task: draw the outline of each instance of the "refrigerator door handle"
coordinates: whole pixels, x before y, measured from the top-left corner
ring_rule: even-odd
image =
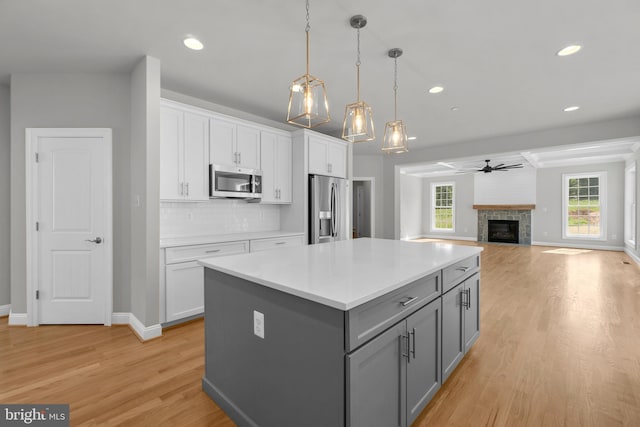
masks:
[[[339,203],[340,197],[338,184],[334,183],[334,196],[335,200],[334,205],[334,212],[333,216],[334,220],[334,237],[338,238],[339,235],[340,219],[338,216],[341,212]],[[335,239],[338,240],[340,239]]]
[[[331,183],[330,192],[330,205],[331,219],[331,223],[330,221],[331,227],[330,234],[332,237],[335,236],[334,232],[335,226],[334,222],[335,214],[335,206],[334,204],[335,200],[334,193],[335,189],[333,183]]]

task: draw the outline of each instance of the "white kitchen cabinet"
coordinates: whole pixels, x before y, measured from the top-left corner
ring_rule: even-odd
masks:
[[[308,140],[308,166],[309,174],[317,174],[337,177],[342,178],[346,178],[347,174],[346,168],[347,162],[347,146],[345,142],[333,138],[316,135],[309,135]]]
[[[208,200],[208,169],[209,147],[209,128],[208,117],[164,105],[161,108],[160,159],[160,199],[165,200]]]
[[[249,241],[241,241],[165,248],[165,290],[164,294],[165,308],[165,322],[171,322],[203,313],[204,309],[204,268],[196,261],[197,259],[245,253],[249,251]]]
[[[263,191],[261,203],[292,203],[292,137],[265,131],[261,131],[261,158],[260,162],[263,173],[262,178],[262,191]]]
[[[260,169],[260,129],[217,118],[210,119],[210,163],[220,165],[228,165],[246,168],[256,169]]]
[[[302,235],[288,236],[274,238],[256,239],[250,241],[250,252],[256,252],[276,249],[285,247],[300,246],[304,246],[304,235],[300,234]]]

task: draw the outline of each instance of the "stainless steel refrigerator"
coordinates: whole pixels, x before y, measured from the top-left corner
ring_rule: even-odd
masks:
[[[343,240],[347,238],[346,221],[346,187],[344,179],[317,175],[309,175],[309,243],[311,244]]]

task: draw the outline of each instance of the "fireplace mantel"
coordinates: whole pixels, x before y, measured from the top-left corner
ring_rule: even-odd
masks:
[[[528,204],[506,205],[478,205],[474,204],[472,209],[481,210],[531,210],[535,209],[535,204]]]

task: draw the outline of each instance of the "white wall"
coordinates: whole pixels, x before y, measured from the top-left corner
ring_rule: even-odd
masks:
[[[423,179],[421,178],[402,174],[400,177],[401,190],[400,195],[400,238],[406,240],[416,238],[423,236]]]
[[[406,154],[383,156],[378,156],[383,162],[383,171],[379,173],[384,177],[382,193],[389,202],[384,204],[382,213],[384,237],[395,238],[396,214],[396,208],[394,200],[399,199],[399,194],[395,194],[396,181],[400,174],[396,169],[396,165],[406,165],[424,162],[431,162],[456,158],[466,158],[477,155],[479,160],[490,158],[491,154],[517,152],[530,150],[538,148],[619,138],[634,137],[640,135],[640,116],[589,123],[585,124],[512,135],[441,145],[419,150],[413,150]]]
[[[10,107],[9,88],[0,84],[0,306],[11,304],[10,293]]]
[[[477,239],[477,211],[473,209],[474,199],[474,174],[465,174],[435,178],[423,178],[423,198],[424,202],[423,213],[423,235],[429,237],[434,237],[472,239]],[[454,193],[455,207],[455,231],[453,232],[431,230],[432,199],[431,194],[431,184],[442,182],[453,182],[455,185]]]
[[[237,233],[252,232],[275,231],[280,229],[280,205],[250,203],[240,200],[231,200],[215,199],[207,202],[161,202],[160,213],[160,237],[165,238],[191,236],[213,235]]]
[[[509,170],[505,172],[477,173],[472,174],[474,181],[474,200],[475,204],[536,204],[536,169],[530,168]]]
[[[353,159],[353,177],[371,177],[375,179],[375,222],[374,226],[376,238],[383,238],[387,237],[384,230],[385,222],[384,218],[385,204],[384,189],[386,185],[384,181],[385,177],[383,170],[383,155],[356,155],[354,152]],[[388,199],[388,203],[393,203],[393,197]]]
[[[156,58],[145,57],[136,66],[131,75],[131,90],[130,94],[131,112],[131,201],[139,197],[141,201],[139,207],[131,202],[131,234],[130,238],[131,256],[131,312],[146,326],[159,324],[159,261],[160,227],[159,223],[160,211],[160,146],[160,63]]]
[[[550,243],[567,245],[598,246],[613,248],[622,248],[624,244],[623,240],[624,172],[625,162],[557,168],[538,169],[536,207],[532,214],[532,243]],[[596,172],[607,171],[607,189],[601,193],[606,194],[606,240],[602,241],[592,240],[562,239],[562,232],[563,216],[562,211],[562,200],[563,174]]]
[[[13,313],[26,313],[26,271],[25,150],[25,129],[33,127],[104,127],[113,129],[114,249],[114,311],[130,311],[130,221],[130,175],[129,171],[130,121],[130,80],[128,74],[12,74],[11,79],[11,196],[10,200],[11,230],[10,244],[11,248],[11,299]]]

